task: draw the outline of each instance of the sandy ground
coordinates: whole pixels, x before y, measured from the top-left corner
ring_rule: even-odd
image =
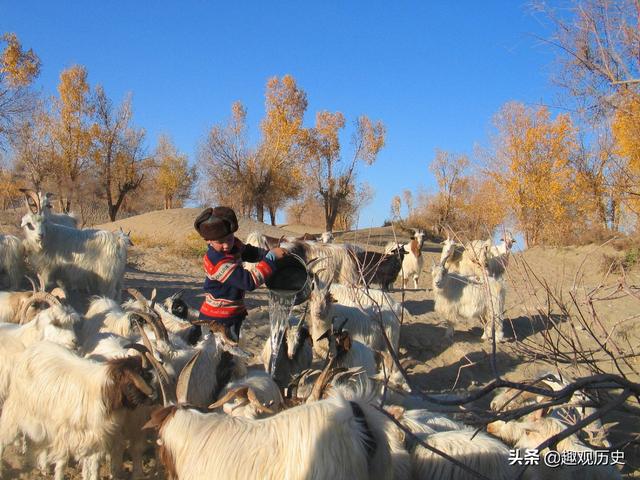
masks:
[[[598,298],[607,297],[619,280],[620,275],[612,275],[603,281],[603,257],[621,255],[610,247],[535,248],[512,256],[507,276],[507,293],[505,331],[512,341],[497,345],[497,369],[499,374],[511,380],[527,379],[551,368],[549,364],[522,357],[520,345],[527,344],[542,344],[549,325],[534,315],[547,307],[545,283],[554,294],[568,301],[573,291],[582,312],[589,306],[582,305],[587,293],[603,284],[614,287],[598,289]],[[454,392],[464,394],[471,388],[484,385],[493,378],[491,364],[491,344],[481,340],[482,329],[479,325],[457,324],[453,344],[444,340],[445,324],[435,315],[430,272],[431,261],[439,258],[440,245],[427,242],[423,250],[426,259],[418,290],[402,290],[398,281],[392,295],[403,302],[409,314],[402,327],[400,346],[401,359],[412,359],[414,364],[409,370],[411,380],[427,393]],[[180,289],[185,289],[185,298],[192,307],[200,307],[203,276],[200,258],[179,258],[162,245],[138,247],[130,249],[126,280],[127,286],[136,287],[146,294],[155,287],[161,299]],[[640,300],[629,295],[619,296],[594,302],[594,308],[600,317],[600,323],[594,322],[594,330],[608,334],[618,343],[628,345],[628,352],[640,345],[640,322],[634,317],[639,310]],[[199,209],[177,209],[163,212],[154,212],[101,226],[109,230],[123,229],[135,235],[156,236],[168,242],[180,241],[193,231],[192,222]],[[269,333],[267,296],[264,287],[247,294],[248,317],[243,326],[243,336],[257,364],[260,351]],[[378,228],[341,235],[338,239],[378,248],[395,237],[391,229]],[[13,454],[8,456],[9,478],[41,478],[38,473]],[[626,433],[640,433],[640,420],[636,417],[613,418],[622,422],[611,432],[614,443]],[[243,239],[249,231],[259,229],[275,237],[284,230],[242,219],[238,236]],[[628,464],[626,473],[638,468],[638,451],[628,449],[627,454]],[[625,281],[629,286],[640,285],[640,277],[632,270]],[[572,321],[556,309],[554,319],[570,328]],[[584,332],[578,332],[585,348],[598,347]],[[572,375],[588,374],[563,365],[563,371]],[[632,368],[640,370],[638,357],[629,359]],[[80,478],[76,468],[69,468],[69,478]],[[395,232],[401,240],[409,239],[405,232]],[[296,225],[293,229],[297,233],[305,230]]]

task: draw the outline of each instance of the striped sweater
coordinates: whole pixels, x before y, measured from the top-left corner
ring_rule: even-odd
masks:
[[[245,291],[251,291],[262,284],[275,270],[275,263],[265,258],[267,251],[263,249],[249,245],[245,245],[237,238],[231,251],[226,253],[215,251],[210,245],[204,257],[204,267],[206,276],[204,284],[205,299],[200,309],[199,319],[205,321],[214,321],[230,326],[243,320],[246,316],[247,312],[244,302]],[[258,262],[253,270],[247,270],[243,268],[242,261]]]

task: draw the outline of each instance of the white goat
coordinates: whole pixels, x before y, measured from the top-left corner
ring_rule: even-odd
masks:
[[[469,427],[459,430],[415,434],[418,438],[427,444],[445,453],[488,478],[499,480],[512,480],[516,471],[515,467],[509,465],[509,448],[502,442],[482,432],[476,433],[474,429]],[[463,480],[470,480],[476,478],[440,455],[425,448],[416,442],[409,448],[411,455],[413,478]]]
[[[332,398],[291,408],[269,418],[254,420],[212,413],[207,415],[194,410],[171,406],[155,413],[148,425],[157,427],[162,444],[160,455],[170,476],[179,480],[203,480],[263,478],[268,479],[284,478],[294,480],[355,479],[392,479],[391,458],[385,435],[383,415],[364,403],[347,401],[337,396]]]
[[[320,259],[317,263],[317,274],[324,283],[328,283],[334,281],[341,284],[350,285],[357,285],[361,283],[361,273],[357,263],[357,254],[363,252],[362,248],[349,244],[325,244],[316,242],[296,241],[282,244],[282,248],[299,256],[307,263],[314,259]]]
[[[375,308],[379,306],[383,309],[392,311],[397,315],[398,319],[402,318],[406,321],[409,317],[408,312],[403,308],[401,303],[395,300],[389,293],[379,289],[354,286],[331,283],[329,291],[336,303],[347,306],[366,308],[370,307]]]
[[[55,479],[62,480],[65,465],[70,456],[87,463],[83,467],[85,480],[97,480],[99,460],[109,451],[114,432],[121,426],[124,410],[147,402],[153,391],[145,377],[150,378],[143,370],[141,359],[132,357],[100,363],[79,357],[58,345],[45,341],[33,345],[20,355],[12,379],[8,396],[5,402],[0,419],[0,457],[3,449],[22,433],[39,448],[47,451],[47,459],[56,464]]]
[[[250,245],[261,248],[266,250],[270,249],[266,238],[261,232],[257,231],[253,231],[248,234],[244,243]]]
[[[444,266],[445,262],[441,261],[439,265],[434,265],[432,269],[434,299],[435,303],[435,312],[445,319],[447,326],[446,338],[453,339],[453,325],[459,317],[469,320],[479,320],[484,328],[483,339],[490,340],[495,322],[495,331],[496,341],[503,341],[502,311],[504,311],[505,291],[503,282],[490,276],[483,278],[468,276],[451,272]],[[486,258],[486,249],[482,249],[481,259]]]
[[[275,381],[280,387],[285,388],[290,384],[292,380],[305,370],[311,367],[313,359],[313,353],[309,329],[304,325],[302,321],[294,316],[291,316],[288,320],[288,324],[285,330],[282,343],[275,364],[275,371],[271,373]],[[261,356],[265,370],[269,371],[271,359],[271,339],[267,337]]]
[[[314,280],[315,286],[311,293],[309,303],[309,324],[311,336],[314,341],[313,348],[315,353],[322,359],[326,356],[328,345],[326,341],[315,341],[331,328],[335,318],[338,324],[345,319],[349,320],[348,327],[353,339],[360,341],[374,350],[383,351],[387,348],[382,334],[381,325],[393,348],[398,349],[400,330],[400,325],[397,314],[393,309],[386,305],[368,306],[343,305],[336,303],[329,289],[329,285],[324,285],[317,276]]]
[[[218,400],[208,407],[214,409],[222,406],[225,413],[232,416],[254,419],[277,413],[284,407],[284,401],[277,384],[265,371],[251,371],[244,377],[230,382],[221,392]]]
[[[39,192],[29,189],[21,189],[19,190],[25,194],[25,198],[27,209],[33,213],[37,213],[37,206],[42,205],[42,215],[48,220],[53,223],[76,229],[78,221],[76,217],[71,213],[54,213],[51,201],[53,194],[49,192],[45,193]]]
[[[22,325],[8,324],[0,326],[0,365],[0,409],[3,404],[8,393],[16,362],[22,352],[28,347],[43,340],[59,344],[68,349],[74,349],[78,346],[74,327],[80,322],[81,318],[72,308],[61,304],[58,299],[48,294],[40,292],[35,294],[35,298],[28,303],[43,301],[49,304],[50,308],[39,312],[31,321]]]
[[[0,325],[0,336],[10,336],[20,340],[26,347],[43,339],[61,344],[71,349],[76,348],[78,343],[74,328],[82,321],[80,315],[70,306],[62,304],[58,299],[49,293],[37,292],[22,306],[23,311],[27,310],[32,303],[39,302],[47,302],[50,307],[41,311],[30,321],[21,325],[10,323]]]
[[[565,430],[567,426],[557,419],[550,417],[541,417],[541,410],[529,415],[525,421],[497,421],[490,423],[487,427],[487,431],[501,438],[506,442],[520,449],[535,449],[545,441]],[[564,466],[560,468],[549,468],[542,464],[530,468],[529,480],[567,480],[572,479],[593,480],[616,480],[621,478],[620,473],[611,465],[598,465]],[[577,435],[573,434],[557,443],[555,450],[561,453],[566,451],[579,452],[593,451],[579,440]],[[542,455],[546,455],[546,450],[543,450]]]
[[[122,245],[127,248],[131,247],[135,246],[134,245],[131,238],[131,231],[125,233],[121,226],[117,231],[113,232]]]
[[[407,253],[403,258],[401,271],[403,282],[403,288],[406,288],[407,282],[409,278],[412,278],[414,283],[414,289],[418,289],[418,281],[424,266],[424,257],[421,252],[424,241],[425,233],[423,230],[416,230],[411,241],[403,246]]]
[[[475,240],[462,245],[449,238],[443,242],[443,248],[441,256],[441,261],[446,258],[446,265],[449,270],[464,275],[471,275],[482,276],[486,274],[496,278],[502,278],[507,268],[511,250],[515,240],[510,232],[506,232],[500,243],[496,245],[490,240]],[[481,260],[480,258],[482,249],[487,249],[486,257]]]
[[[110,333],[133,340],[138,338],[138,331],[135,325],[134,319],[134,315],[145,311],[139,304],[138,309],[126,310],[111,298],[103,297],[94,297],[91,301],[88,309],[85,315],[85,320],[82,324],[81,331],[79,336],[85,352],[93,351],[97,343],[101,339],[100,334]]]
[[[406,427],[415,433],[423,433],[428,434],[445,431],[460,430],[464,429],[465,425],[450,418],[445,415],[439,413],[435,413],[424,409],[417,409],[407,410],[398,406],[390,406],[386,408]]]
[[[41,213],[29,213],[22,218],[22,225],[25,235],[24,243],[29,261],[35,270],[41,274],[46,287],[49,282],[56,280],[65,284],[68,289],[82,289],[91,293],[105,295],[111,298],[119,298],[126,264],[127,254],[126,248],[116,235],[110,232],[97,230],[78,230],[52,223]]]
[[[19,286],[25,273],[24,252],[22,241],[17,237],[10,235],[0,235],[0,274],[4,274],[6,278],[6,282],[4,282],[9,289],[16,290]]]
[[[4,292],[0,292],[0,323],[20,323],[25,321],[20,318],[22,307],[34,293],[30,291],[18,292]],[[32,305],[27,313],[27,319],[31,319],[35,314],[36,310]]]
[[[561,421],[567,425],[571,425],[596,412],[595,407],[584,406],[590,402],[589,397],[581,390],[577,390],[566,404],[552,407],[548,411],[548,415]],[[490,405],[492,410],[497,411],[510,410],[547,401],[550,397],[512,388],[498,390]],[[603,425],[599,418],[580,430],[585,434],[589,444],[610,449],[611,445],[607,438],[607,432],[611,425]],[[534,386],[559,391],[571,383],[572,379],[566,375],[561,375],[548,372],[530,384]]]

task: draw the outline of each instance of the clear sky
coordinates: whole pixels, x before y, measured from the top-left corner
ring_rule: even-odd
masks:
[[[169,133],[180,150],[194,162],[198,144],[212,125],[227,120],[232,102],[239,100],[247,107],[252,143],[258,137],[258,124],[264,113],[264,89],[267,78],[291,73],[310,100],[305,125],[312,126],[317,110],[343,111],[349,124],[363,113],[387,126],[386,146],[373,166],[360,169],[360,178],[374,186],[376,197],[360,216],[359,226],[380,225],[390,214],[391,198],[406,189],[436,188],[428,167],[436,148],[472,155],[475,144],[487,145],[493,116],[506,101],[516,100],[528,103],[553,103],[555,93],[550,80],[555,52],[534,36],[548,36],[547,28],[524,1],[383,1],[325,0],[212,2],[203,0],[145,1],[140,0],[96,1],[0,0],[0,32],[15,31],[25,48],[33,48],[42,60],[42,72],[37,84],[46,94],[54,94],[61,70],[77,63],[88,68],[90,84],[102,84],[113,101],[120,102],[126,92],[132,92],[136,125],[147,130],[150,150],[161,133]],[[344,155],[349,156],[350,129],[344,135]]]

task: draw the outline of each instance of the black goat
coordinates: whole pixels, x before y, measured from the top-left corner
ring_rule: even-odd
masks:
[[[379,284],[384,291],[388,291],[398,275],[402,267],[403,258],[406,253],[402,246],[398,246],[386,253],[381,253],[369,251],[358,252],[354,254],[356,261],[364,279],[365,285],[375,284]]]

